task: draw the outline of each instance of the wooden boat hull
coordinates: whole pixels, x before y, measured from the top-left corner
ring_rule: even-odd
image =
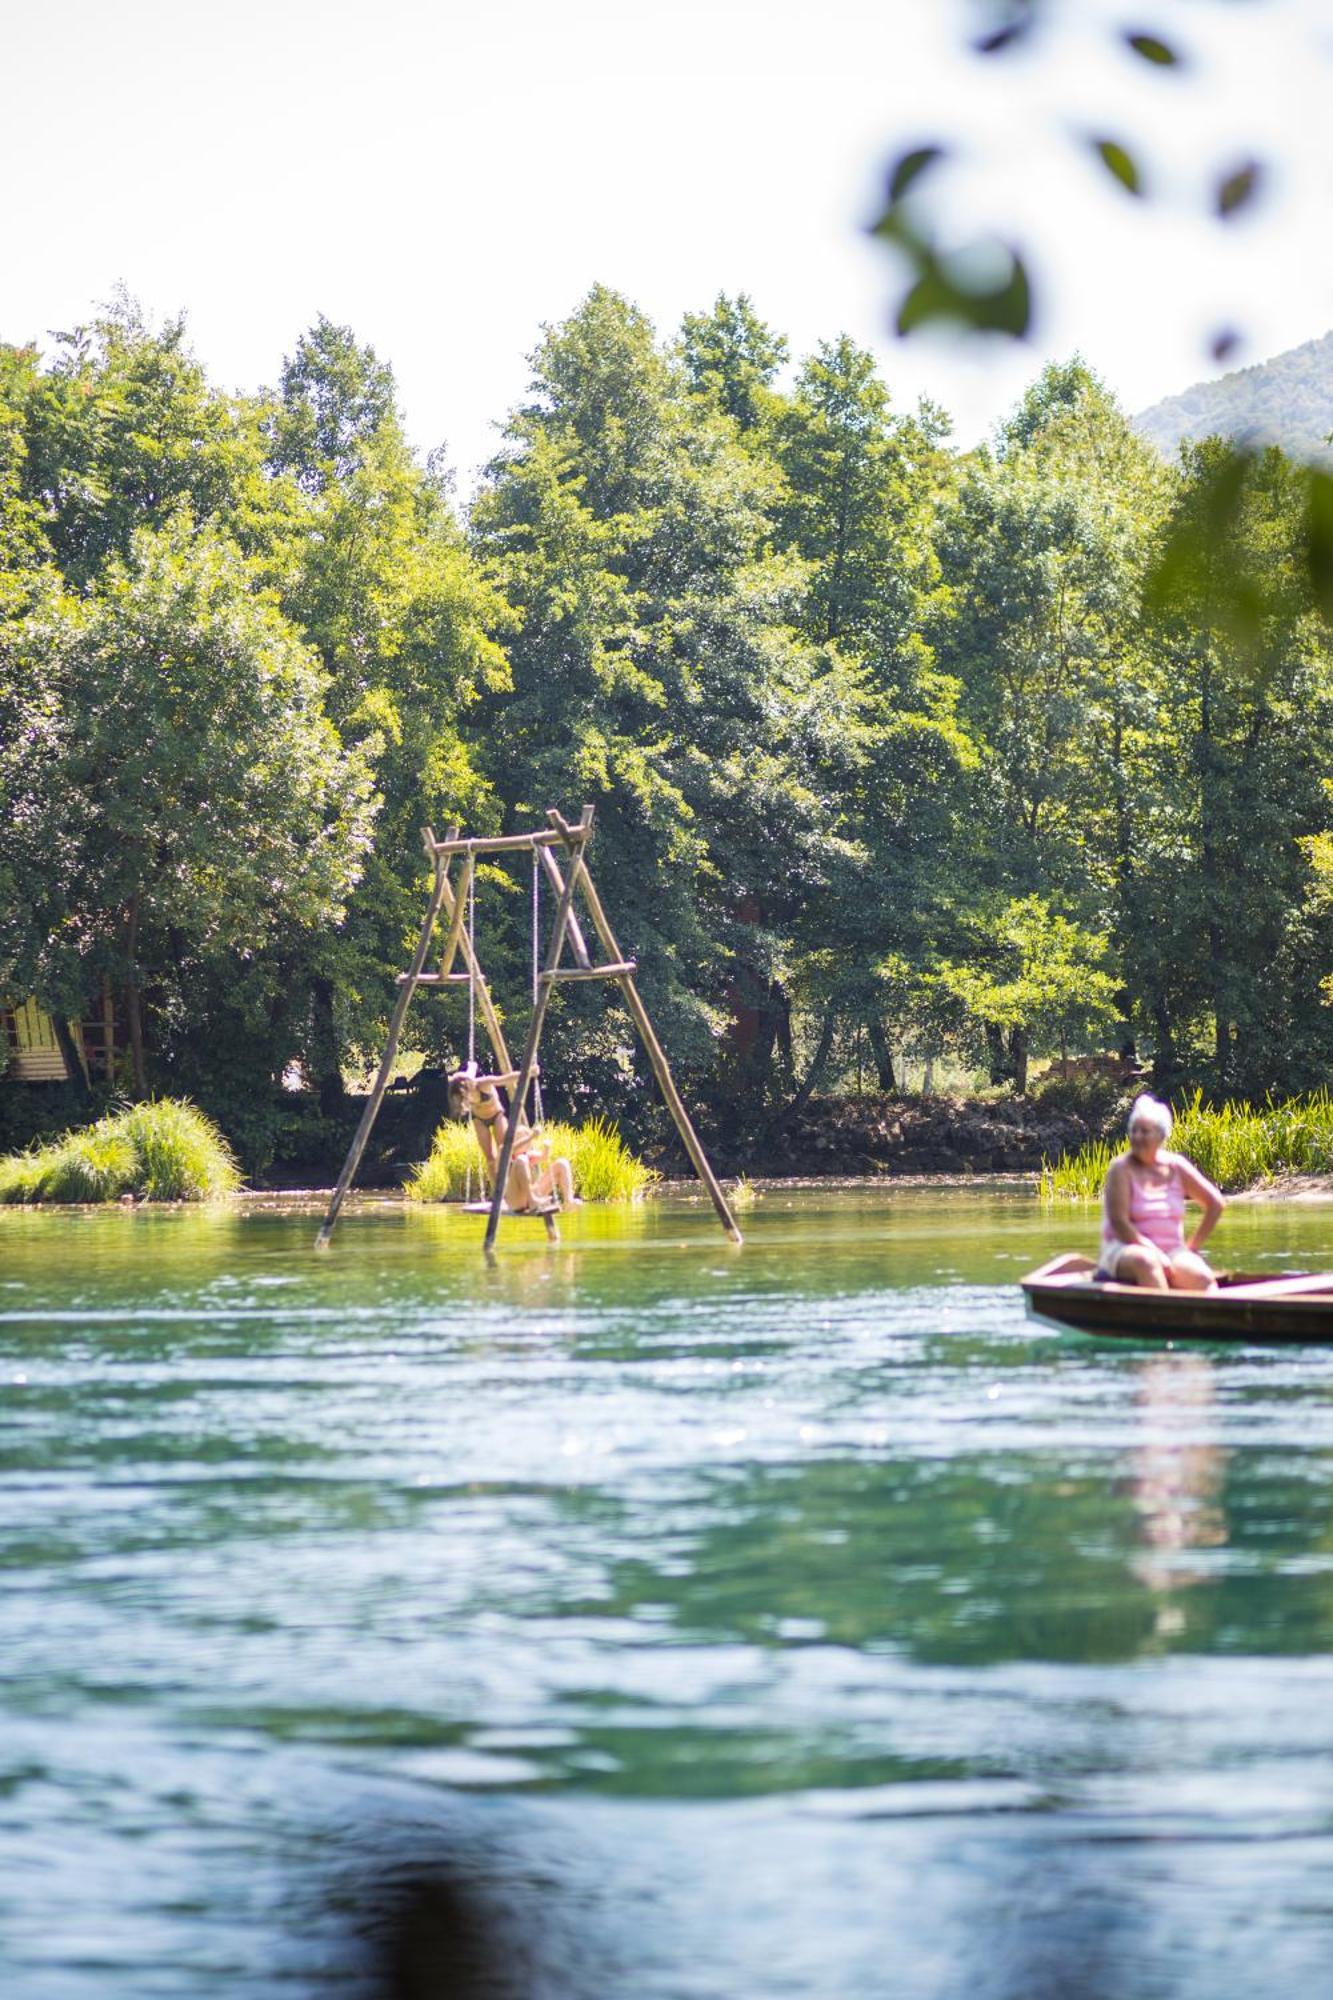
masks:
[[[1068,1255],[1057,1258],[1021,1280],[1029,1316],[1051,1325],[1103,1337],[1137,1340],[1307,1344],[1333,1341],[1333,1274],[1221,1275],[1216,1292],[1159,1291],[1093,1279],[1094,1267],[1090,1259]]]

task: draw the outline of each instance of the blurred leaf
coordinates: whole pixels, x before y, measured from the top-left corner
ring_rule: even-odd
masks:
[[[1242,344],[1243,337],[1237,329],[1230,327],[1222,327],[1214,333],[1209,346],[1209,351],[1212,359],[1220,363],[1230,358]]]
[[[888,199],[891,204],[901,201],[920,177],[945,156],[945,149],[937,144],[929,144],[914,149],[900,156],[890,171],[888,186]]]
[[[1257,193],[1263,177],[1262,163],[1251,159],[1222,177],[1217,184],[1215,195],[1215,210],[1220,219],[1228,219],[1249,203]]]
[[[1008,6],[990,8],[991,13],[999,12],[1003,16],[996,27],[976,38],[971,45],[975,54],[988,55],[999,53],[1013,46],[1028,35],[1034,26],[1037,12],[1035,0],[1011,0]]]
[[[930,251],[921,259],[920,274],[901,302],[896,321],[896,332],[905,337],[929,322],[953,322],[979,332],[1000,332],[1019,339],[1028,331],[1031,321],[1031,295],[1029,278],[1021,256],[1009,246],[1002,246],[1008,263],[1007,273],[998,284],[974,286],[966,282]]]
[[[1093,137],[1088,143],[1110,173],[1125,190],[1137,197],[1143,196],[1142,179],[1136,162],[1123,145],[1113,139]]]
[[[1324,617],[1333,621],[1333,475],[1321,468],[1311,468],[1305,525],[1308,568],[1314,594]]]
[[[1030,31],[1031,21],[1027,19],[1010,23],[976,40],[971,45],[975,53],[985,55],[999,53],[1024,37]]]
[[[1147,62],[1160,67],[1178,67],[1182,59],[1176,51],[1154,34],[1146,32],[1127,32],[1122,37],[1129,48]]]
[[[1199,450],[1205,454],[1201,471],[1194,476],[1191,504],[1175,521],[1145,582],[1145,606],[1160,615],[1183,620],[1192,628],[1209,628],[1225,633],[1238,650],[1255,651],[1262,641],[1264,621],[1273,615],[1275,578],[1245,559],[1243,515],[1260,460],[1255,452],[1213,440]]]

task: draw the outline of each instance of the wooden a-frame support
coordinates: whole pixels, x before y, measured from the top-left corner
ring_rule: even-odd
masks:
[[[422,837],[436,875],[411,968],[398,976],[398,991],[378,1072],[317,1239],[317,1248],[328,1246],[344,1199],[354,1179],[387,1087],[407,1011],[417,987],[473,987],[500,1073],[514,1072],[494,1003],[464,923],[479,854],[527,850],[535,854],[557,901],[557,910],[511,1098],[510,1115],[491,1194],[484,1248],[490,1254],[497,1234],[517,1132],[536,1071],[541,1033],[553,986],[563,982],[605,980],[618,984],[691,1162],[708,1191],[725,1232],[738,1245],[743,1238],[692,1125],[635,982],[636,962],[624,960],[585,862],[594,810],[589,804],[573,825],[554,810],[548,811],[549,830],[485,839],[461,839],[456,825],[442,842],[427,829]],[[580,895],[606,958],[594,964],[574,906]],[[449,922],[438,974],[424,971],[442,911]],[[558,1241],[554,1212],[541,1210],[549,1237]],[[456,889],[448,871],[458,855],[464,863]],[[577,963],[561,967],[566,936]],[[552,849],[564,848],[567,871],[563,876]],[[455,973],[452,965],[461,950],[467,970]]]

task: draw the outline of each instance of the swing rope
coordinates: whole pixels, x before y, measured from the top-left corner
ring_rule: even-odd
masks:
[[[468,907],[467,916],[468,938],[468,1064],[475,1070],[475,1040],[477,962],[475,948],[475,866],[468,871]],[[469,1152],[469,1161],[466,1170],[464,1200],[469,1205],[472,1200],[472,1166]]]
[[[468,992],[468,1064],[475,1064],[477,961],[475,947],[475,868],[469,871],[468,888],[468,969],[469,973]]]
[[[532,908],[531,931],[531,1002],[535,1012],[539,997],[540,878],[538,850],[534,844],[532,851]],[[539,1067],[533,1075],[533,1099],[536,1129],[540,1130],[544,1124],[544,1114]]]

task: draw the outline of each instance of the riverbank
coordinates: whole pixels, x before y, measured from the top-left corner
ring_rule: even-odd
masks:
[[[1044,1161],[1078,1149],[1097,1133],[1094,1121],[1046,1106],[1041,1099],[981,1099],[867,1096],[816,1100],[790,1120],[741,1131],[706,1106],[695,1109],[697,1125],[714,1169],[723,1177],[846,1184],[864,1180],[1038,1173]],[[426,1152],[443,1112],[432,1105],[425,1118],[410,1096],[384,1105],[357,1181],[364,1187],[397,1187]],[[317,1186],[335,1180],[362,1106],[352,1098],[341,1122],[323,1121],[320,1145],[298,1156],[279,1156],[259,1181],[275,1187]],[[674,1132],[657,1144],[636,1149],[665,1180],[688,1177],[688,1162]]]
[[[1276,1176],[1271,1180],[1229,1195],[1228,1200],[1234,1202],[1260,1203],[1265,1202],[1300,1202],[1313,1203],[1333,1201],[1333,1175],[1292,1174]]]

